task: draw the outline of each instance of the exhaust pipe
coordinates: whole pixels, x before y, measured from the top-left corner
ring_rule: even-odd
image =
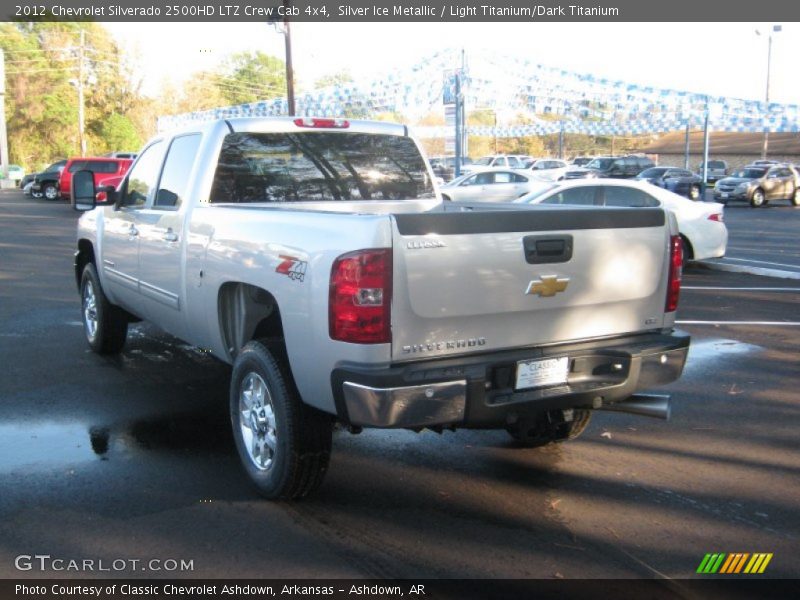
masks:
[[[644,394],[634,394],[625,400],[610,404],[601,406],[598,410],[621,412],[661,419],[669,420],[671,412],[671,407],[670,402],[672,398],[668,395]]]

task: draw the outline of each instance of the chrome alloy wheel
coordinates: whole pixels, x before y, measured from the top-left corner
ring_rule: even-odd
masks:
[[[277,438],[276,421],[271,396],[266,384],[260,375],[254,372],[250,372],[244,377],[239,397],[239,424],[243,442],[249,458],[255,467],[260,470],[268,470],[272,466],[277,447]]]
[[[82,300],[83,308],[84,325],[87,337],[91,340],[95,338],[98,328],[97,301],[95,292],[93,286],[92,281],[87,280],[83,290]]]

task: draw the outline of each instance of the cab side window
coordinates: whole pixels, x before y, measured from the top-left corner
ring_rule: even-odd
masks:
[[[157,182],[162,162],[165,144],[161,141],[157,141],[144,150],[139,159],[130,171],[121,204],[126,207],[139,208],[144,207]]]

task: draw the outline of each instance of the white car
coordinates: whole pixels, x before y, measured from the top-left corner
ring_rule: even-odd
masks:
[[[679,231],[684,243],[684,260],[700,260],[725,256],[728,234],[723,219],[724,206],[718,203],[696,202],[669,191],[646,183],[634,181],[605,179],[603,180],[577,180],[558,182],[519,198],[515,202],[533,204],[579,205],[626,207],[663,207],[676,215]]]
[[[510,201],[542,188],[546,184],[534,178],[530,171],[510,169],[483,168],[461,176],[439,187],[444,201],[489,202],[505,202]]]
[[[565,161],[559,159],[544,158],[534,160],[529,167],[535,178],[545,181],[557,181],[563,179],[566,172],[570,165]]]
[[[484,156],[471,163],[463,165],[461,169],[462,174],[473,172],[485,168],[501,168],[520,169],[524,168],[524,162],[521,156],[517,155],[491,155]]]

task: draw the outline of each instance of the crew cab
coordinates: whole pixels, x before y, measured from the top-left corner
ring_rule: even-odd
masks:
[[[78,222],[75,275],[80,294],[85,337],[97,353],[121,353],[130,322],[143,318],[233,366],[228,402],[235,443],[246,474],[267,498],[299,498],[319,487],[328,466],[334,421],[355,434],[365,427],[421,429],[506,429],[521,447],[575,438],[586,426],[593,409],[608,409],[667,417],[669,397],[642,395],[642,390],[671,382],[682,374],[690,337],[674,328],[681,276],[681,243],[674,217],[660,208],[533,207],[479,203],[443,203],[420,147],[403,125],[333,119],[277,118],[233,119],[200,124],[151,139],[118,187],[103,188],[108,201],[98,205],[92,172],[73,173],[72,206],[84,212]]]

